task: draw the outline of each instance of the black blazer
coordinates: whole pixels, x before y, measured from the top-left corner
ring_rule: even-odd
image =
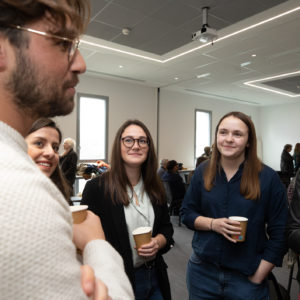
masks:
[[[135,284],[134,275],[134,271],[132,255],[132,251],[129,240],[129,234],[127,228],[123,204],[113,205],[111,197],[104,197],[104,190],[103,185],[105,176],[101,176],[88,181],[85,186],[81,203],[88,205],[90,210],[100,217],[106,239],[119,253],[122,257],[124,262],[125,270],[134,289]],[[167,204],[161,205],[163,206],[153,205],[155,217],[152,236],[155,236],[159,233],[164,235],[167,241],[166,246],[157,253],[156,262],[156,269],[158,281],[161,291],[165,300],[171,300],[170,286],[167,273],[167,266],[162,256],[163,253],[166,253],[174,242],[172,238],[173,234],[173,229],[168,212]]]

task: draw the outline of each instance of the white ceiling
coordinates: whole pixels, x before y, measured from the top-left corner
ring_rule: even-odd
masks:
[[[133,82],[153,87],[166,87],[170,89],[218,99],[226,101],[240,102],[258,106],[300,102],[300,0],[205,0],[92,0],[92,19],[87,31],[87,35],[83,36],[80,49],[87,62],[87,73],[96,76]],[[201,7],[209,5],[208,25],[218,30],[218,39],[212,44],[204,45],[198,41],[191,41],[191,33],[200,29],[202,22]],[[122,35],[122,28],[130,28],[131,32],[129,36]],[[240,30],[244,30],[231,36],[227,36]],[[275,89],[276,93],[265,89]],[[251,86],[243,84],[250,81]]]

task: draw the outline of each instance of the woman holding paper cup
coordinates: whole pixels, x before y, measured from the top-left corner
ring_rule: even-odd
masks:
[[[171,299],[169,282],[165,263],[161,255],[169,250],[172,243],[173,228],[171,223],[165,198],[164,188],[157,174],[157,159],[155,153],[153,140],[147,127],[138,120],[128,120],[120,127],[116,135],[113,146],[111,158],[111,169],[100,177],[88,181],[83,192],[82,204],[87,204],[92,211],[100,217],[107,241],[111,243],[123,258],[126,272],[134,289],[136,300],[149,299]],[[132,232],[140,227],[149,227],[152,232],[152,238],[137,249]],[[139,230],[135,231],[135,235],[143,233],[147,235],[148,231]]]
[[[216,128],[213,152],[209,161],[203,163],[196,169],[182,206],[182,222],[195,231],[192,245],[193,251],[188,264],[187,275],[187,283],[190,299],[222,299],[265,300],[269,299],[266,277],[275,265],[280,266],[286,250],[285,229],[287,214],[287,205],[286,192],[276,172],[267,166],[261,163],[257,156],[256,134],[253,122],[248,116],[240,112],[230,112],[221,118]]]

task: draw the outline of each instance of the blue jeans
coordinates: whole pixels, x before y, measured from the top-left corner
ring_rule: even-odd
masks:
[[[269,300],[269,292],[267,282],[266,280],[259,284],[252,283],[246,276],[234,270],[224,269],[217,265],[203,262],[193,253],[188,263],[187,272],[187,286],[189,293],[189,300]]]
[[[155,271],[155,267],[149,269],[145,267],[140,267],[136,269],[135,270],[135,300],[163,300],[163,299],[158,283]]]

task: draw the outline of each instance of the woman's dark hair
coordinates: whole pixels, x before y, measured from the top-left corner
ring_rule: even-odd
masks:
[[[178,165],[177,161],[173,160],[172,160],[168,161],[168,162],[166,166],[167,171],[170,173],[172,173],[174,167],[177,166],[178,166]]]
[[[64,196],[70,205],[70,200],[71,190],[60,168],[59,164],[58,164],[54,171],[50,177],[50,178],[53,182],[58,188]],[[28,135],[40,129],[45,127],[49,127],[54,129],[58,132],[59,138],[59,144],[61,143],[62,139],[62,135],[60,129],[59,129],[54,121],[48,118],[41,118],[34,122],[27,135]]]
[[[224,119],[232,116],[239,119],[247,126],[248,130],[248,145],[245,150],[245,157],[243,173],[241,178],[240,193],[247,199],[256,200],[260,198],[260,190],[259,173],[262,168],[262,164],[257,155],[257,144],[255,128],[253,123],[250,117],[241,112],[229,112],[221,118],[219,122],[216,127],[215,133],[214,146],[212,151],[212,155],[204,174],[204,185],[206,190],[210,191],[213,187],[217,171],[221,170],[220,169],[220,161],[221,155],[217,147],[217,135],[219,127],[221,123]]]
[[[284,150],[287,151],[289,150],[287,149],[292,149],[292,145],[291,144],[287,144],[284,146]]]
[[[296,143],[295,147],[294,148],[294,154],[300,154],[300,143]]]
[[[129,205],[130,201],[127,191],[128,186],[133,189],[126,173],[123,160],[121,154],[121,137],[126,128],[133,124],[143,129],[148,139],[149,145],[147,158],[141,167],[141,172],[144,185],[144,190],[148,195],[153,204],[163,204],[165,201],[165,194],[163,186],[157,174],[158,165],[153,142],[151,135],[147,127],[139,120],[128,120],[120,127],[116,134],[113,145],[111,159],[111,170],[103,174],[105,182],[104,187],[106,195],[111,197],[114,204],[121,203],[126,206]]]

